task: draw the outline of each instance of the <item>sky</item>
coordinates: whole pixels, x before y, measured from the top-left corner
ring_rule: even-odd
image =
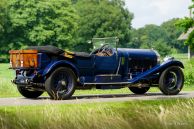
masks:
[[[132,22],[132,26],[135,28],[139,28],[142,27],[147,24],[154,24],[159,25],[163,22],[169,20],[173,18],[181,18],[187,16],[189,16],[189,12],[188,7],[192,3],[191,0],[125,0],[126,4],[126,6],[130,12],[131,12],[134,14],[134,18]]]

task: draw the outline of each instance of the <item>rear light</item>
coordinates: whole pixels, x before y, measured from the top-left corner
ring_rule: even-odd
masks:
[[[16,70],[16,75],[20,74],[20,70]]]
[[[20,61],[21,68],[22,67],[24,66],[24,62],[22,61]]]

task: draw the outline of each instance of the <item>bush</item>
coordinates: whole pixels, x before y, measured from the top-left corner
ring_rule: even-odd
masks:
[[[187,61],[184,63],[185,67],[184,71],[185,77],[185,85],[190,85],[194,84],[194,59],[189,60],[191,61]]]

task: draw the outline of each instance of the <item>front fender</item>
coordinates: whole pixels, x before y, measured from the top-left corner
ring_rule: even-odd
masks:
[[[162,72],[167,68],[173,66],[177,66],[183,68],[184,68],[184,66],[182,62],[175,60],[168,60],[164,62],[159,65],[157,65],[151,69],[146,71],[142,73],[136,77],[132,79],[129,80],[130,83],[135,83],[141,80],[142,79],[143,79],[150,76],[151,75]]]
[[[47,66],[44,70],[42,76],[45,76],[49,74],[55,69],[58,67],[68,67],[72,68],[72,69],[78,77],[79,75],[79,71],[76,66],[72,63],[68,61],[62,60],[58,61],[51,62],[48,66],[47,64]]]

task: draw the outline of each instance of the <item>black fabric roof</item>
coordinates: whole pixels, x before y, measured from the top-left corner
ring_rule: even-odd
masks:
[[[26,49],[29,50],[39,50],[37,51],[41,53],[45,53],[59,55],[64,53],[64,50],[58,48],[54,46],[48,45],[46,46],[31,46]]]
[[[31,46],[26,49],[29,50],[38,50],[39,53],[45,53],[49,54],[60,55],[64,53],[65,51],[54,46],[48,45],[46,46]],[[83,52],[75,52],[75,54],[74,52],[75,56],[82,57],[91,57],[91,55],[87,53]]]

